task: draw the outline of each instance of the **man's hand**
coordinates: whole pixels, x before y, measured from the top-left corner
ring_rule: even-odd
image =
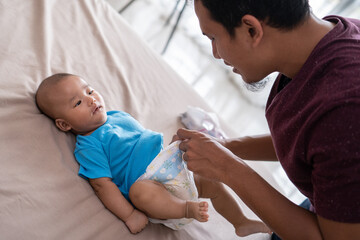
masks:
[[[125,223],[128,228],[129,228],[130,232],[134,234],[138,233],[144,229],[148,223],[148,219],[146,215],[138,210],[136,209],[134,209],[134,210],[131,214],[126,220]]]
[[[196,131],[183,129],[179,129],[177,132],[178,137],[182,140],[179,146],[180,150],[184,151],[183,158],[187,163],[188,168],[195,173],[209,179],[224,181],[227,173],[226,169],[231,166],[231,162],[237,162],[237,158],[231,151],[226,148],[216,139],[210,136],[200,132]]]
[[[173,136],[171,142],[170,141],[169,145],[174,142],[178,140],[180,140],[180,139],[176,134],[174,135]]]

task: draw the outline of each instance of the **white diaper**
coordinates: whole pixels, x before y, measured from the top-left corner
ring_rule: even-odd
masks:
[[[198,193],[195,184],[194,180],[193,173],[187,169],[186,163],[182,159],[182,152],[179,148],[180,141],[175,141],[158,154],[150,164],[147,168],[145,173],[137,179],[137,181],[146,179],[153,180],[157,181],[163,184],[170,193],[179,198],[185,200],[191,200],[196,201],[198,198]],[[181,228],[193,220],[184,218],[180,219],[169,219],[165,220],[151,219],[150,217],[149,221],[155,223],[161,223],[170,228],[177,230]]]

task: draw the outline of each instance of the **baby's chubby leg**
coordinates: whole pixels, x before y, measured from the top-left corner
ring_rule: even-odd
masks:
[[[141,180],[134,183],[131,187],[129,192],[129,196],[133,204],[140,210],[147,214],[149,217],[157,219],[172,219],[189,218],[193,218],[201,222],[206,222],[209,216],[207,212],[208,210],[208,206],[207,202],[187,201],[176,197],[169,192],[167,190],[161,183],[151,180]]]

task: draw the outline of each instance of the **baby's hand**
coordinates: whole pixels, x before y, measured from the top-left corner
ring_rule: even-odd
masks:
[[[148,223],[148,219],[146,215],[136,209],[134,209],[134,210],[130,216],[129,216],[125,222],[131,233],[135,234],[143,230]]]

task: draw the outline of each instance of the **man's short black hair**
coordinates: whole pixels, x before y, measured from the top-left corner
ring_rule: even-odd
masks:
[[[201,1],[204,6],[208,9],[213,19],[214,20],[222,24],[227,30],[231,36],[234,36],[235,28],[241,25],[241,20],[244,15],[249,14],[257,18],[258,20],[263,21],[268,25],[275,28],[286,30],[290,30],[303,23],[310,13],[310,8],[308,0],[195,0],[197,1]]]

